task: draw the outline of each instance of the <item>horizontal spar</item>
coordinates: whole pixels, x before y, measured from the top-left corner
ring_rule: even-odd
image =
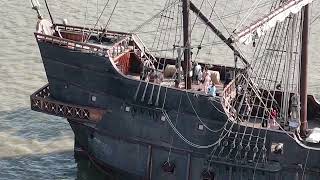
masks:
[[[239,57],[243,62],[246,66],[249,66],[249,63],[240,53],[232,44],[232,40],[231,39],[227,39],[210,21],[191,1],[190,4],[190,10],[194,12],[211,30],[231,49],[234,52],[235,56]]]
[[[255,37],[259,37],[265,34],[265,32],[274,27],[275,27],[276,23],[281,22],[282,22],[291,14],[296,14],[301,11],[302,7],[303,7],[313,2],[313,0],[291,0],[271,12],[252,24],[250,26],[243,29],[237,33],[235,33],[233,37],[231,37],[232,41],[241,43],[246,44],[246,45],[251,43]]]

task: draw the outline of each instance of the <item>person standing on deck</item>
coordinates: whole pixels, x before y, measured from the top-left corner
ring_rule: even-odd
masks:
[[[275,109],[271,108],[270,116],[269,120],[270,120],[269,124],[269,128],[273,129],[277,129],[278,127],[276,120],[276,119],[278,115],[277,111]]]
[[[197,63],[196,62],[194,69],[194,74],[193,74],[196,81],[197,81],[197,86],[199,84],[202,78],[202,69],[201,65],[200,65]]]
[[[209,86],[208,90],[208,94],[214,97],[216,96],[216,88],[214,84],[210,85],[212,86]]]
[[[203,75],[203,79],[204,83],[203,81],[203,87],[206,95],[208,93],[208,89],[210,86],[211,85],[212,85],[211,77],[211,73],[208,71],[208,67],[205,67],[205,69]]]
[[[38,21],[36,27],[37,33],[40,33],[46,35],[53,35],[54,32],[53,25],[49,20],[45,19],[41,16],[39,14],[38,19]]]

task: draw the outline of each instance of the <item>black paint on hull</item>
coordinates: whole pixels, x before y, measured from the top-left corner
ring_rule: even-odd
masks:
[[[101,163],[140,177],[144,179],[161,180],[165,179],[180,180],[200,180],[203,172],[208,166],[208,156],[212,149],[199,149],[191,147],[175,134],[170,126],[165,122],[161,120],[162,114],[154,104],[159,87],[155,85],[156,93],[152,93],[152,84],[147,87],[145,100],[143,94],[146,83],[141,83],[136,102],[133,97],[139,85],[139,81],[126,78],[117,72],[108,58],[96,55],[78,52],[38,41],[53,99],[78,105],[102,108],[111,110],[110,114],[106,113],[101,121],[96,124],[79,123],[73,120],[69,120],[75,134],[76,145],[82,148]],[[228,179],[232,180],[243,179],[276,179],[283,180],[302,179],[303,174],[310,180],[319,179],[320,157],[318,151],[307,149],[284,133],[279,131],[269,131],[267,135],[267,155],[270,166],[261,167],[254,164],[240,163],[233,160],[223,159],[213,159],[211,163],[212,170],[215,174],[215,179],[222,180]],[[182,134],[188,139],[197,144],[206,145],[218,140],[220,133],[213,133],[207,130],[202,131],[198,129],[199,122],[193,108],[197,110],[197,115],[211,128],[216,130],[221,128],[227,120],[226,116],[219,111],[223,111],[219,98],[212,102],[216,108],[212,107],[206,96],[195,97],[189,95],[194,107],[191,107],[186,92],[161,87],[159,103],[161,107],[164,103],[164,108]],[[284,154],[279,155],[270,153],[270,147],[273,142],[285,144]],[[175,170],[173,174],[164,172],[161,167],[169,158],[175,165]],[[151,95],[153,100],[151,106],[148,102]],[[96,101],[92,101],[92,96],[96,97]],[[309,160],[305,164],[307,153]],[[180,109],[178,114],[179,105]]]

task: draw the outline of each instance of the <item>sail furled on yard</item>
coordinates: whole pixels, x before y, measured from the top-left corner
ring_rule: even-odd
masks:
[[[263,35],[269,30],[274,27],[275,27],[277,22],[282,22],[291,14],[296,14],[301,11],[302,8],[307,5],[313,2],[313,0],[291,0],[284,3],[284,4],[270,12],[270,13],[254,23],[235,34],[232,38],[233,40],[234,41],[245,44],[250,44],[254,39]]]

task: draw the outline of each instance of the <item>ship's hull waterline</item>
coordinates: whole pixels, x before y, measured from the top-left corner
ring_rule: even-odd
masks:
[[[267,135],[268,162],[264,165],[258,163],[242,162],[221,158],[210,158],[212,148],[204,149],[195,148],[189,145],[176,134],[163,115],[163,109],[182,134],[195,144],[206,145],[217,142],[220,134],[211,132],[205,128],[199,128],[201,124],[197,116],[209,127],[214,130],[218,130],[222,128],[227,120],[227,116],[223,113],[224,109],[219,99],[209,102],[207,96],[191,96],[185,92],[175,89],[160,88],[159,99],[157,94],[159,87],[135,80],[125,77],[116,70],[110,59],[94,54],[72,50],[47,43],[38,41],[39,46],[49,83],[51,98],[57,101],[73,105],[101,109],[103,113],[97,113],[99,117],[94,121],[82,121],[78,119],[68,118],[70,124],[75,134],[75,149],[80,149],[100,165],[130,174],[136,179],[162,180],[166,179],[179,180],[198,180],[208,177],[207,169],[214,175],[214,180],[263,179],[289,180],[296,179],[302,179],[304,175],[308,180],[320,178],[320,154],[317,150],[308,149],[291,138],[287,134],[280,131],[269,131]],[[284,152],[280,154],[273,154],[270,150],[272,143],[284,143]],[[137,98],[134,97],[139,86]],[[159,105],[154,105],[157,98]],[[165,163],[170,162],[170,167]],[[255,128],[253,132],[259,132]],[[151,99],[152,103],[147,102]]]

